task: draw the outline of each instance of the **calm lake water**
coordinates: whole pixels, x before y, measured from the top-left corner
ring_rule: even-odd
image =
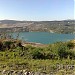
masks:
[[[30,42],[34,42],[46,44],[53,43],[61,41],[67,41],[75,38],[75,34],[59,34],[55,33],[43,32],[18,32],[20,33],[17,32],[15,33],[11,33],[14,39],[15,38],[16,38],[19,33],[19,39],[20,39]]]

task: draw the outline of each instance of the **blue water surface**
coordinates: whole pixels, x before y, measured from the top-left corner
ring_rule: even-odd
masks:
[[[17,38],[17,34],[19,37],[19,39],[30,42],[35,42],[45,44],[49,44],[61,41],[67,41],[71,40],[75,38],[75,34],[60,34],[56,33],[42,32],[17,32],[13,33],[9,33],[11,34],[13,38]]]

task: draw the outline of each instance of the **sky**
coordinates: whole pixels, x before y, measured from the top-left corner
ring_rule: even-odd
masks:
[[[74,7],[75,0],[0,0],[0,20],[8,19],[13,20],[23,20],[34,21],[32,20],[37,21],[44,21],[59,20],[74,19],[75,17],[74,13],[75,11],[74,9],[75,5]]]

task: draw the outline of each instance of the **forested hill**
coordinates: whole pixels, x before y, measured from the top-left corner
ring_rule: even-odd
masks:
[[[29,32],[33,31],[37,31],[41,32],[41,31],[55,33],[74,33],[75,31],[74,27],[75,25],[75,20],[69,20],[55,21],[24,21],[10,20],[0,20],[0,32],[6,31],[9,32],[7,31],[11,32],[15,31],[13,32],[20,31],[25,31]]]

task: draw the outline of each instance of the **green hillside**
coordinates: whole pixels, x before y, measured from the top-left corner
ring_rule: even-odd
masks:
[[[58,75],[59,75],[58,73],[61,73],[61,69],[64,73],[64,69],[66,72],[70,72],[71,70],[72,69],[67,69],[66,71],[66,68],[60,69],[58,70],[57,64],[58,65],[59,63],[59,65],[63,64],[61,65],[75,65],[75,51],[74,46],[75,48],[75,43],[73,41],[65,42],[59,42],[52,44],[50,44],[44,47],[35,47],[30,45],[22,46],[22,42],[19,40],[13,40],[1,39],[0,42],[0,70],[25,70],[32,71],[37,72],[35,71],[50,73],[48,72],[53,72],[55,73],[56,71]]]

